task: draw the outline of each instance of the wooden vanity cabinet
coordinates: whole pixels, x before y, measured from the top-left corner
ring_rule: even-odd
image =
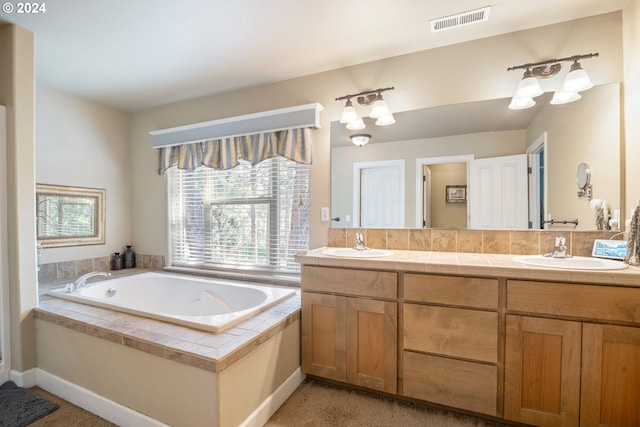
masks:
[[[409,397],[485,414],[497,416],[498,394],[498,280],[492,279],[421,274],[404,274],[404,301],[402,305],[402,394]]]
[[[302,273],[302,369],[305,373],[395,394],[397,389],[397,273],[309,266],[303,266]]]
[[[634,288],[509,280],[507,284],[507,309],[508,313],[506,323],[505,380],[505,418],[541,426],[606,426],[629,427],[640,426],[640,328],[633,326],[640,323],[640,288]]]

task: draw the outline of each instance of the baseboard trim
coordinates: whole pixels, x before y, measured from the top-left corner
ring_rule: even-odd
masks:
[[[306,375],[302,373],[301,369],[299,366],[269,397],[258,406],[254,411],[239,427],[262,427],[305,379]]]
[[[28,388],[32,387],[36,385],[37,377],[37,368],[35,368],[25,371],[19,371],[11,370],[9,373],[9,379],[17,385],[21,387]]]
[[[43,389],[107,420],[115,424],[123,426],[150,427],[170,427],[161,422],[113,401],[105,398],[97,394],[38,368],[35,373],[35,384]]]

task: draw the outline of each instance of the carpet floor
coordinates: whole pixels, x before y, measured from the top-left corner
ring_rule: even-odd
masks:
[[[352,389],[307,378],[269,420],[264,427],[417,427],[506,427],[510,425],[479,418],[388,398],[374,394]],[[30,425],[29,427],[116,427],[117,426],[50,393],[34,386],[31,391],[59,405],[59,409]]]
[[[307,378],[270,419],[264,427],[302,427],[307,426],[322,427],[326,426],[355,427],[389,427],[505,427],[509,425],[472,416],[455,413],[389,398]]]

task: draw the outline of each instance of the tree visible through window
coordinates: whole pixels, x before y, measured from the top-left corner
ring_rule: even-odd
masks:
[[[170,173],[170,233],[171,264],[178,266],[195,266],[209,268],[253,269],[292,273],[299,273],[299,266],[294,260],[295,253],[308,249],[309,221],[309,166],[299,164],[281,157],[275,157],[253,165],[244,161],[235,168],[227,170],[217,170],[202,167],[192,171],[172,169]]]

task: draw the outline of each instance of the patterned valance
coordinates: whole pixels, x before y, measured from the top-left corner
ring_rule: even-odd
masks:
[[[238,165],[240,160],[244,160],[254,164],[276,156],[281,156],[302,164],[312,164],[312,154],[311,128],[300,128],[217,139],[156,148],[156,162],[158,174],[164,174],[169,167],[176,166],[181,169],[192,170],[202,166],[218,169],[230,169]]]

